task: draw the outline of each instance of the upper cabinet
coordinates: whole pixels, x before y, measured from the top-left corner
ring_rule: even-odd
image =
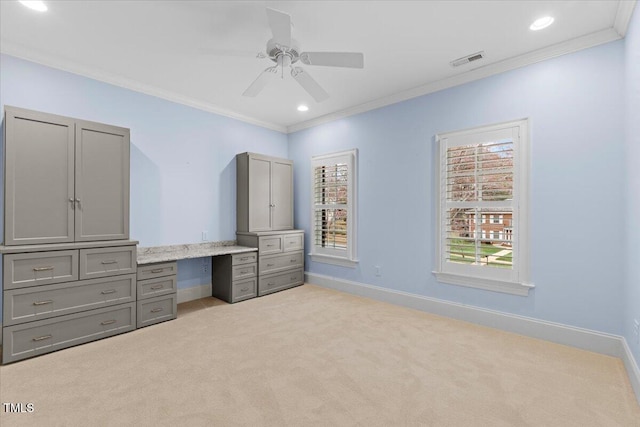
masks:
[[[4,138],[5,149],[4,170],[5,193],[4,210],[4,245],[15,245],[125,239],[129,239],[129,152],[130,138],[128,129],[12,107],[5,107]]]
[[[293,164],[292,160],[271,157],[253,153],[244,153],[236,155],[237,179],[237,232],[250,232],[284,230],[293,229]]]

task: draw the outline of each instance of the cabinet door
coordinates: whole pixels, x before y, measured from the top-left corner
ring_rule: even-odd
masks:
[[[271,200],[272,212],[271,230],[284,230],[293,229],[293,166],[291,162],[283,162],[275,160],[272,163]]]
[[[5,107],[5,130],[5,232],[4,241],[6,245],[32,244],[66,242],[74,241],[74,121],[63,117],[10,107]]]
[[[271,168],[271,161],[269,160],[250,156],[249,163],[249,231],[266,231],[271,230],[271,188],[270,184]]]
[[[129,238],[129,166],[130,162],[129,145],[129,130],[122,128],[84,121],[76,121],[76,197],[75,241],[84,241],[124,239]]]

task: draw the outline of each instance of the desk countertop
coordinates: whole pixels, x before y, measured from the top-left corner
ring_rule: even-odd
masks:
[[[257,248],[236,245],[234,241],[223,241],[221,242],[212,242],[164,246],[146,247],[137,247],[137,265],[179,260],[183,259],[196,258],[249,252],[258,251]]]

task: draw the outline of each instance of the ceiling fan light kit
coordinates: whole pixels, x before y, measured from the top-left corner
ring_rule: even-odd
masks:
[[[324,66],[354,68],[364,68],[364,54],[355,52],[301,52],[299,43],[291,37],[291,18],[289,14],[273,9],[267,8],[267,16],[273,37],[266,44],[266,56],[277,65],[266,68],[250,86],[244,91],[243,96],[256,97],[268,83],[279,74],[284,79],[284,68],[289,66],[291,75],[316,102],[321,102],[329,98],[329,94],[316,82],[306,70],[293,64],[300,63],[313,66]],[[265,58],[264,54],[260,53],[257,58]]]

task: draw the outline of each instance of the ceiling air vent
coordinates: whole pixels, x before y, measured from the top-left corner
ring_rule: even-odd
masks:
[[[457,67],[466,64],[470,62],[476,61],[484,58],[484,51],[482,51],[451,61],[450,64],[453,67]]]

